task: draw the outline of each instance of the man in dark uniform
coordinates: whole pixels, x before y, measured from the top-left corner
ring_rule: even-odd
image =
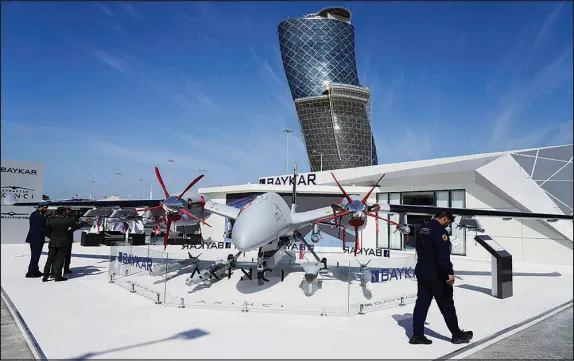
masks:
[[[71,269],[70,268],[73,239],[74,230],[70,230],[69,232],[68,230],[68,247],[66,255],[64,261],[64,273],[67,274],[72,273]],[[70,219],[74,220],[71,207],[67,207],[66,209],[65,216]]]
[[[45,243],[45,231],[46,225],[45,214],[48,208],[48,203],[44,202],[38,203],[38,209],[31,213],[29,217],[29,231],[25,242],[30,244],[31,255],[27,273],[26,274],[26,278],[37,278],[43,276],[43,272],[40,272],[38,263],[40,259],[42,250]]]
[[[453,214],[448,211],[441,211],[429,222],[421,227],[417,235],[416,248],[418,258],[415,270],[418,287],[417,298],[414,310],[413,321],[413,335],[410,340],[410,344],[432,344],[431,340],[427,339],[424,334],[424,325],[433,296],[452,335],[451,342],[456,344],[461,343],[468,343],[473,337],[472,331],[462,331],[459,327],[453,297],[453,291],[454,275],[453,266],[450,260],[451,246],[449,235],[445,228],[455,220]]]
[[[43,282],[47,282],[50,275],[54,278],[56,282],[68,280],[62,274],[66,254],[69,248],[68,243],[68,233],[71,229],[72,232],[82,227],[83,223],[77,224],[70,218],[65,218],[65,208],[59,206],[53,217],[48,219],[46,223],[46,235],[50,238],[48,258],[44,268]]]

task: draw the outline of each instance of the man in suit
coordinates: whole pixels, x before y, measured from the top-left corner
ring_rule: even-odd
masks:
[[[69,232],[68,230],[68,247],[66,255],[64,261],[64,273],[67,274],[72,273],[71,269],[70,268],[73,239],[74,230],[70,230]],[[65,216],[70,219],[74,220],[71,207],[67,207],[65,212]]]
[[[27,273],[26,274],[26,278],[37,278],[43,276],[43,274],[39,269],[39,262],[45,241],[45,231],[46,225],[45,214],[48,208],[48,203],[44,202],[38,203],[38,209],[31,213],[29,219],[29,225],[30,225],[26,240],[25,242],[30,244],[31,255]]]
[[[48,219],[46,223],[46,235],[50,238],[48,258],[44,268],[44,274],[42,280],[44,282],[48,281],[50,275],[58,282],[68,280],[62,274],[64,264],[66,255],[69,248],[68,241],[69,239],[68,232],[77,230],[83,226],[83,222],[79,224],[75,223],[73,219],[65,217],[65,207],[58,207],[53,217]]]

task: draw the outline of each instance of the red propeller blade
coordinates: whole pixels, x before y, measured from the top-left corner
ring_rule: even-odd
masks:
[[[375,218],[378,219],[382,220],[394,225],[401,225],[395,222],[378,216],[369,212],[366,212],[367,215]]]
[[[356,256],[358,250],[359,244],[359,240],[358,227],[355,227],[355,244],[354,255]]]
[[[168,244],[168,241],[172,220],[171,218],[167,218],[167,224],[166,231],[164,239],[164,250],[165,250]]]
[[[184,191],[178,196],[177,197],[178,200],[182,198],[185,193],[190,189],[200,180],[204,177],[204,175],[200,175],[190,183]]]
[[[180,212],[184,213],[189,216],[206,225],[207,226],[212,227],[209,224],[197,217],[188,211],[184,208],[180,208]]]
[[[169,198],[170,196],[170,195],[166,189],[166,188],[163,181],[158,168],[156,165],[155,169],[155,173],[159,183],[164,192],[166,198]]]
[[[361,201],[361,205],[362,203],[364,205],[367,200],[372,192],[378,185],[379,183],[385,175],[384,173],[370,190],[364,197]]]
[[[331,171],[332,176],[340,189],[345,197],[348,201],[349,203],[353,203],[352,199],[350,197],[346,192],[338,181],[333,173]]]

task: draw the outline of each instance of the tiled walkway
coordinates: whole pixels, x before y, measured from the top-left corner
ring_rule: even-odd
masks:
[[[528,328],[498,342],[475,353],[468,356],[467,359],[573,359],[573,308],[570,307]]]
[[[10,313],[3,299],[2,298],[1,305],[1,359],[35,359],[14,319]]]

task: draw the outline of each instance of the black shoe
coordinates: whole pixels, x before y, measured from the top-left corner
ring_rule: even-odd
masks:
[[[409,342],[411,344],[423,344],[427,345],[432,344],[432,340],[429,339],[424,336],[425,335],[419,336],[415,336],[413,335]]]
[[[48,276],[43,276],[42,281],[43,282],[47,282],[48,280]]]
[[[55,282],[67,281],[68,279],[64,277],[56,277],[55,280]]]
[[[72,270],[68,269],[64,270],[65,275],[66,274],[70,274],[73,273]]]
[[[43,276],[43,274],[38,274],[34,273],[34,274],[27,273],[26,276],[26,278],[38,278]]]
[[[455,344],[468,343],[473,337],[473,332],[471,331],[462,331],[460,335],[457,336],[452,338],[451,342]]]
[[[39,271],[38,271],[34,274],[38,276],[36,277],[40,277],[44,275],[45,274]]]

